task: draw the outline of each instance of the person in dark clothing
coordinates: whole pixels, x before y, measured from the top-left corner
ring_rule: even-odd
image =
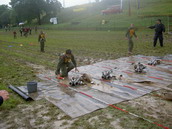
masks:
[[[3,102],[9,98],[9,93],[8,92],[4,90],[0,90],[0,104],[1,106]]]
[[[56,74],[58,79],[61,77],[66,77],[68,76],[68,72],[70,72],[74,67],[76,72],[77,71],[78,71],[75,59],[73,55],[71,50],[69,49],[67,50],[66,51],[66,52],[60,56],[59,61],[57,67],[57,69],[55,73]]]
[[[20,35],[22,38],[23,29],[22,28],[18,31],[20,31]]]
[[[153,46],[156,47],[157,41],[159,38],[160,46],[163,47],[163,32],[165,32],[165,28],[164,23],[163,25],[160,19],[159,19],[155,22],[157,23],[153,26],[148,27],[148,28],[153,29],[155,29],[154,41]]]

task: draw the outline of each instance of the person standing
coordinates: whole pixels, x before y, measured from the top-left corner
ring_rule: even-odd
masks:
[[[9,98],[9,93],[8,92],[4,90],[0,90],[0,104],[1,106],[3,102]]]
[[[43,31],[41,31],[38,38],[38,42],[40,42],[40,50],[41,52],[45,52],[44,49],[45,44],[46,40],[45,35]]]
[[[156,24],[154,26],[150,26],[147,28],[154,29],[155,29],[155,33],[154,38],[153,46],[156,47],[157,41],[159,38],[160,46],[163,47],[163,32],[165,32],[165,27],[163,23],[162,25],[161,19],[157,19]]]
[[[32,29],[33,28],[29,28],[29,33],[31,36]]]
[[[22,26],[19,31],[20,31],[20,36],[22,37],[23,30]]]
[[[134,46],[133,39],[132,41],[133,36],[138,39],[138,38],[135,32],[134,24],[131,24],[126,33],[126,35],[125,35],[128,41],[128,54],[132,54],[133,46]]]
[[[13,33],[14,39],[18,38],[17,37],[17,32],[15,30]]]
[[[67,50],[66,51],[66,52],[60,56],[59,61],[57,66],[57,70],[55,72],[56,76],[57,74],[57,79],[61,79],[62,77],[66,77],[68,76],[68,72],[70,72],[74,67],[76,72],[77,71],[78,71],[75,59],[73,55],[71,50],[69,49]]]
[[[24,36],[27,37],[28,35],[28,28],[24,28],[24,32],[23,30],[24,34]]]

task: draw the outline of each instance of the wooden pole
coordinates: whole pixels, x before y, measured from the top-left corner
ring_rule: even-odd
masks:
[[[140,9],[140,0],[138,0],[138,9]]]
[[[129,4],[129,16],[131,16],[131,3],[130,5],[131,0],[128,0]]]

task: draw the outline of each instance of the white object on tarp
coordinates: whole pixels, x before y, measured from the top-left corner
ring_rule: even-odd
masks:
[[[18,24],[20,25],[24,25],[24,23],[22,22],[20,23]]]
[[[51,18],[50,21],[52,24],[57,24],[57,18],[55,17],[53,18]]]

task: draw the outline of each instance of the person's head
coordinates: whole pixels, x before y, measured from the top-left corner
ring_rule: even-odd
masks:
[[[159,24],[161,23],[161,19],[157,19],[156,23]]]
[[[131,22],[130,27],[134,27],[134,24],[132,23]]]
[[[67,57],[71,56],[72,55],[72,51],[69,49],[67,49],[65,53]]]
[[[41,31],[40,30],[40,34],[43,34],[45,32]]]

